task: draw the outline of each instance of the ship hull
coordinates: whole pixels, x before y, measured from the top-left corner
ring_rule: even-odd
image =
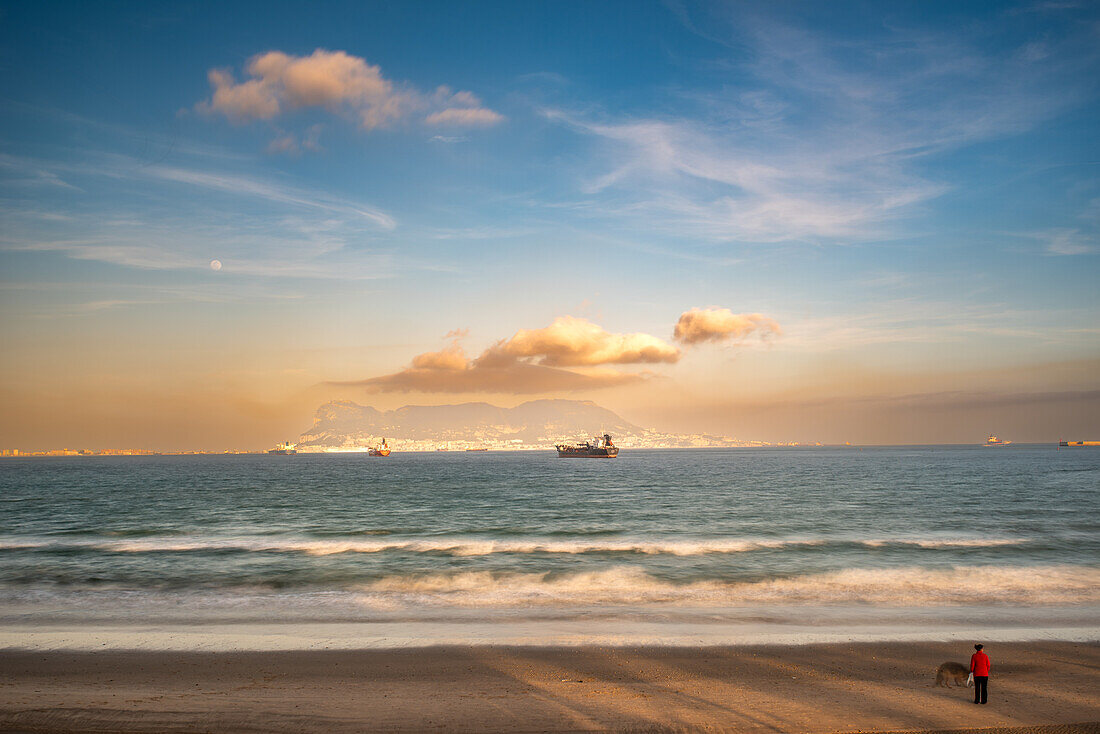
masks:
[[[389,456],[391,452],[390,449],[371,449],[367,452],[369,456],[377,456],[384,457]]]
[[[604,448],[576,451],[558,449],[558,454],[559,458],[613,458],[617,457],[618,449],[613,447],[609,449]]]

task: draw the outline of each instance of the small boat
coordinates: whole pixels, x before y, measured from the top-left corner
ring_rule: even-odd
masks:
[[[464,449],[467,452],[484,452],[488,451],[488,448],[482,447],[472,447]]]
[[[603,434],[602,439],[598,438],[594,441],[587,441],[573,445],[563,444],[556,445],[559,458],[615,458],[620,450],[612,443],[612,437],[608,434]]]
[[[390,455],[391,449],[389,448],[385,438],[383,438],[380,446],[370,447],[368,450],[368,455],[373,456],[386,457]]]
[[[278,445],[274,448],[267,451],[268,454],[281,455],[293,455],[297,453],[296,448],[296,444],[292,444],[288,442],[285,442]]]
[[[983,445],[989,447],[1006,446],[1012,443],[1011,441],[1005,441],[990,433],[986,441]]]

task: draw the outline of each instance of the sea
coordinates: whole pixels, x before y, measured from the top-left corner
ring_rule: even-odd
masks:
[[[17,458],[0,460],[0,648],[277,649],[397,647],[442,644],[528,645],[619,644],[699,645],[891,640],[1100,639],[1100,450],[1017,445],[1002,447],[887,447],[628,450],[615,459],[559,459],[554,452],[401,453],[382,458],[361,454],[221,455]]]

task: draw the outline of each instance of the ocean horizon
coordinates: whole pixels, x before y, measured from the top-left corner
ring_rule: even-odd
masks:
[[[1060,442],[1068,439],[1044,441],[1014,442],[991,446],[973,442],[955,443],[847,443],[801,442],[756,443],[748,442],[744,445],[684,446],[636,446],[615,439],[616,446],[633,451],[674,452],[695,451],[756,450],[870,449],[905,449],[938,448],[970,449],[977,447],[1004,450],[1015,450],[1027,448],[1053,448],[1061,450],[1084,451],[1097,449],[1096,445],[1061,446]],[[169,449],[159,450],[124,448],[94,449],[76,449],[62,447],[53,449],[22,450],[17,454],[0,454],[0,459],[31,459],[116,458],[162,456],[242,456],[271,454],[273,449]],[[553,453],[553,447],[540,446],[473,448],[402,449],[395,446],[400,439],[388,439],[395,455],[426,455],[440,453]],[[364,445],[352,447],[295,447],[296,455],[322,456],[327,455],[366,454],[372,446]],[[50,454],[50,450],[72,452]],[[134,453],[109,453],[133,450]]]

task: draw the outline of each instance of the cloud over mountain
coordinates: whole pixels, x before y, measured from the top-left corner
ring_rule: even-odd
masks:
[[[711,307],[706,309],[694,308],[682,313],[674,329],[674,340],[686,345],[692,345],[707,342],[735,341],[756,334],[762,339],[782,333],[779,324],[774,320],[759,313],[735,314],[726,308]]]
[[[423,93],[407,85],[398,85],[383,76],[380,67],[343,51],[331,51],[319,48],[307,56],[294,56],[276,50],[254,55],[244,68],[250,78],[238,82],[230,69],[211,69],[207,75],[213,90],[211,98],[198,104],[200,111],[221,113],[234,121],[269,120],[292,110],[319,106],[333,113],[351,113],[364,131],[379,128],[407,119],[421,119],[430,125],[477,126],[492,125],[505,119],[499,113],[484,107],[475,95],[467,91],[454,92],[446,86],[440,86],[430,93]]]
[[[451,365],[413,366],[399,372],[348,384],[361,386],[372,392],[483,393],[535,394],[540,393],[569,392],[607,388],[640,382],[647,377],[643,374],[606,370],[580,372],[528,363],[514,359],[500,359],[487,351],[479,358],[468,361],[463,368],[455,369]]]
[[[606,365],[672,363],[680,359],[679,349],[651,335],[639,333],[629,334],[609,333],[599,326],[581,318],[562,316],[545,328],[519,331],[507,340],[501,340],[471,360],[456,339],[443,350],[416,355],[408,368],[392,374],[350,383],[378,392],[515,393],[569,392],[612,387],[639,382],[648,378],[650,374],[612,369]]]

